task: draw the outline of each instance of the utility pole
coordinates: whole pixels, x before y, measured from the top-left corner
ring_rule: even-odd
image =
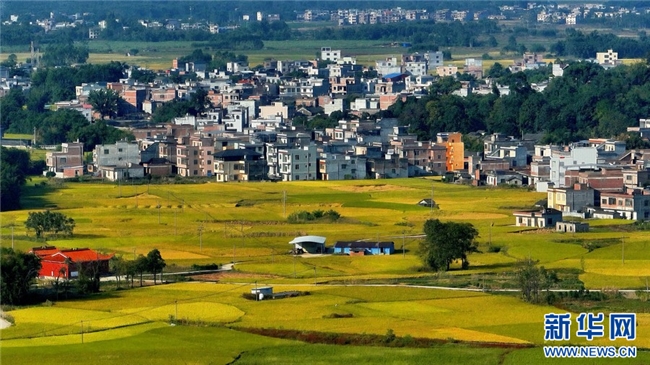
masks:
[[[157,204],[158,212],[158,223],[160,226],[161,222],[160,211],[161,207],[160,200],[158,200],[158,206]]]
[[[492,222],[490,223],[489,232],[489,243],[491,246],[492,242],[491,236],[492,226],[495,224]]]
[[[84,342],[83,331],[84,333],[83,326],[83,320],[81,320],[81,341],[82,345]]]
[[[241,235],[242,243],[242,247],[245,247],[245,243],[243,227],[243,221],[241,221]]]
[[[431,198],[430,211],[431,215],[433,212],[434,200],[434,187],[432,182],[431,193]]]
[[[177,207],[174,211],[174,223],[175,233],[175,237],[177,234],[177,209],[178,211]]]
[[[202,253],[202,235],[203,225],[201,224],[198,229],[200,244],[200,250]]]
[[[134,257],[134,261],[136,258],[136,248],[134,248],[133,251]]]

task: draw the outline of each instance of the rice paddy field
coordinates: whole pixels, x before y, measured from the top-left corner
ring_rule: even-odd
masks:
[[[256,302],[242,298],[242,294],[254,287],[250,284],[222,284],[192,282],[154,286],[104,293],[91,299],[56,302],[52,305],[16,309],[9,312],[16,324],[1,331],[2,361],[11,364],[32,364],[37,356],[50,355],[54,364],[69,364],[75,356],[87,356],[93,364],[141,363],[146,364],[162,361],[169,363],[218,364],[231,362],[249,364],[264,362],[295,364],[300,363],[334,364],[357,363],[424,364],[436,357],[442,359],[437,363],[458,364],[543,363],[543,314],[554,311],[552,307],[526,304],[516,298],[477,292],[463,292],[407,287],[359,287],[312,285],[275,285],[274,291],[299,290],[311,294],[292,298]],[[390,329],[398,336],[437,339],[452,342],[428,348],[396,348],[320,345],[255,335],[239,331],[239,328],[287,329],[333,333],[359,333],[383,335]],[[637,340],[632,343],[619,340],[614,345],[635,345],[640,348],[650,348],[650,314],[639,314]],[[650,362],[650,352],[638,351],[637,358],[628,363],[639,364]],[[170,326],[168,318],[173,315],[179,320],[193,321],[194,326]],[[500,343],[499,347],[487,348],[469,344],[478,342]],[[591,345],[612,345],[608,340],[593,340]],[[586,341],[574,340],[568,344],[585,345]]]
[[[580,271],[579,278],[587,288],[645,289],[650,273],[650,251],[647,231],[633,230],[630,221],[592,220],[589,233],[567,234],[515,226],[512,211],[531,207],[545,195],[522,189],[492,189],[453,185],[430,179],[365,180],[353,181],[223,184],[207,181],[201,184],[158,184],[46,182],[44,178],[33,178],[23,200],[24,210],[2,213],[0,231],[3,244],[11,243],[17,249],[26,250],[45,243],[35,241],[33,232],[26,231],[24,223],[30,210],[53,209],[76,219],[74,237],[49,237],[47,244],[63,247],[88,247],[121,255],[128,259],[158,247],[168,264],[168,272],[196,264],[236,262],[235,269],[250,276],[223,280],[255,281],[255,275],[273,278],[278,283],[346,282],[368,280],[387,280],[430,276],[436,274],[422,272],[417,252],[424,222],[432,217],[446,221],[470,222],[479,230],[479,252],[469,255],[470,270],[451,270],[447,275],[468,277],[512,271],[517,261],[530,258],[551,269]],[[331,246],[337,241],[363,240],[395,242],[396,255],[356,257],[331,255],[319,257],[293,257],[289,252],[292,247],[288,242],[298,235],[318,235],[327,237],[326,245]],[[286,217],[295,211],[331,210],[342,214],[336,222],[289,223]],[[432,210],[416,203],[433,195],[438,207]],[[502,247],[500,252],[490,252],[489,245]]]
[[[90,299],[59,301],[51,304],[10,310],[16,325],[0,331],[3,362],[14,364],[33,363],[33,354],[50,354],[60,363],[69,363],[71,354],[86,350],[99,363],[122,363],[129,358],[137,358],[139,363],[154,363],[166,358],[170,363],[184,363],[187,358],[168,348],[174,344],[197,354],[192,363],[258,363],[263,360],[279,363],[378,363],[425,363],[432,357],[445,357],[444,363],[543,363],[543,315],[558,308],[524,303],[515,296],[475,291],[457,291],[415,287],[398,283],[439,275],[420,271],[422,265],[416,254],[424,222],[429,218],[472,223],[479,231],[479,252],[469,255],[470,270],[452,270],[444,276],[479,280],[484,274],[497,275],[510,273],[519,259],[531,258],[552,269],[579,271],[579,278],[587,288],[644,288],[650,273],[650,256],[647,232],[631,230],[628,221],[590,221],[592,231],[575,235],[515,227],[512,211],[531,207],[545,195],[522,189],[495,189],[450,185],[430,178],[317,182],[220,184],[209,180],[199,184],[120,184],[96,182],[49,182],[44,178],[34,178],[25,189],[24,210],[1,213],[2,244],[24,250],[40,244],[23,226],[29,211],[50,208],[76,219],[74,237],[50,237],[46,243],[62,247],[87,247],[115,253],[129,259],[157,247],[168,264],[167,273],[198,264],[235,262],[235,272],[218,278],[218,283],[188,282],[106,292]],[[427,349],[381,348],[312,344],[255,335],[238,330],[248,328],[264,328],[348,334],[384,335],[390,329],[398,336],[433,339],[452,342]],[[339,240],[394,241],[397,251],[395,255],[355,257],[332,255],[292,257],[288,241],[305,234],[326,236],[328,247]],[[256,285],[272,285],[275,292],[297,290],[311,294],[293,298],[256,302],[241,297]],[[339,221],[292,224],[285,217],[293,212],[331,209],[341,213]],[[639,313],[636,346],[650,349],[650,313]],[[433,195],[438,209],[417,206],[417,202]],[[195,326],[169,326],[170,315]],[[640,351],[634,363],[650,363],[649,353]],[[499,348],[476,347],[476,343],[501,343]],[[488,245],[503,247],[500,253],[488,252]],[[593,345],[610,345],[610,341],[595,339]],[[389,286],[370,286],[366,283],[383,283]],[[587,344],[574,338],[571,344]],[[516,346],[534,346],[526,350]],[[629,345],[619,340],[615,345]]]

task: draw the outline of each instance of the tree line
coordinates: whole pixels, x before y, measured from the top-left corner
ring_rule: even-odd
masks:
[[[541,92],[533,91],[530,81],[539,77],[539,71],[529,71],[512,74],[497,63],[487,74],[496,74],[500,83],[510,86],[510,94],[499,96],[499,89],[493,88],[492,94],[463,97],[452,94],[461,85],[452,78],[445,78],[432,86],[428,96],[419,99],[411,98],[395,103],[386,114],[398,117],[401,124],[410,126],[411,132],[416,133],[420,139],[434,139],[437,132],[456,131],[467,133],[482,130],[491,133],[498,132],[520,137],[526,133],[543,133],[543,143],[564,143],[592,137],[616,137],[625,132],[627,127],[638,125],[638,119],[650,116],[650,69],[647,64],[642,63],[605,70],[599,65],[588,62],[576,62],[565,68],[563,77],[552,78],[547,87]]]

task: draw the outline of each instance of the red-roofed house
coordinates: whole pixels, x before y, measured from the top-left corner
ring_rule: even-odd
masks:
[[[113,254],[105,255],[87,248],[59,249],[53,246],[46,246],[41,247],[33,248],[30,252],[41,258],[41,269],[39,273],[39,277],[50,278],[55,278],[57,277],[75,279],[79,274],[79,268],[98,261],[99,265],[100,275],[109,273],[109,261],[113,256]]]

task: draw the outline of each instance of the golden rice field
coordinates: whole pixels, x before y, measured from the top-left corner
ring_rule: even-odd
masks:
[[[237,262],[237,271],[275,276],[279,282],[325,282],[331,280],[385,279],[430,275],[418,272],[421,263],[416,255],[424,222],[431,218],[473,223],[479,232],[479,252],[469,256],[471,265],[468,271],[452,270],[451,275],[470,275],[511,270],[518,259],[531,258],[548,268],[585,270],[580,277],[588,288],[645,288],[645,278],[650,277],[650,239],[645,231],[616,231],[609,226],[631,224],[627,221],[589,220],[593,230],[587,233],[570,234],[524,229],[514,226],[513,210],[530,207],[545,195],[525,190],[477,188],[447,184],[429,179],[396,179],[323,182],[220,184],[212,182],[190,185],[144,185],[65,182],[60,188],[27,187],[23,210],[0,213],[2,241],[10,243],[13,224],[13,246],[25,250],[43,243],[33,242],[33,233],[25,230],[24,224],[28,211],[49,207],[74,218],[77,224],[74,237],[50,238],[47,243],[63,247],[89,247],[119,254],[129,259],[157,247],[170,265],[167,270],[174,271],[174,266]],[[365,257],[331,256],[304,258],[290,256],[288,242],[296,236],[305,234],[326,236],[328,247],[340,240],[394,241],[398,253],[391,256]],[[335,209],[343,216],[339,221],[293,224],[286,222],[286,215],[299,210],[324,210]],[[416,205],[419,200],[431,197],[432,190],[439,209],[432,210]],[[604,240],[613,241],[609,246],[589,251],[585,245]],[[505,249],[498,253],[487,252],[489,243]],[[31,183],[37,185],[44,179],[36,178]],[[286,191],[287,201],[283,206],[283,195]]]
[[[112,355],[106,354],[108,363],[118,362],[110,357],[129,352],[141,346],[154,350],[158,341],[174,346],[206,346],[205,352],[214,344],[219,347],[221,354],[210,361],[198,359],[198,354],[183,352],[184,347],[166,355],[168,363],[228,363],[240,352],[261,348],[277,351],[278,346],[296,346],[295,342],[245,334],[234,330],[240,327],[270,328],[345,333],[361,333],[383,335],[390,328],[397,335],[474,342],[496,342],[515,345],[532,344],[540,353],[543,342],[543,315],[558,308],[527,304],[513,297],[477,292],[463,292],[399,286],[387,287],[369,287],[294,285],[274,285],[274,292],[290,290],[308,291],[311,295],[258,302],[245,299],[241,295],[253,288],[253,284],[220,284],[195,282],[162,285],[107,293],[91,299],[57,302],[50,306],[37,306],[10,311],[16,325],[0,331],[3,360],[13,364],[27,363],[40,354],[52,353],[65,359],[65,352],[98,351],[97,346],[117,353]],[[637,340],[633,342],[615,341],[615,345],[634,345],[640,348],[650,348],[650,314],[638,314]],[[203,327],[169,327],[168,317],[177,314],[177,318],[202,323]],[[45,325],[66,326],[68,332],[43,332]],[[532,355],[516,355],[520,350],[508,349],[511,356],[528,358],[531,364],[540,363]],[[311,355],[316,362],[321,346],[301,343],[300,347],[315,346]],[[450,346],[442,347],[453,353],[463,353],[464,345]],[[157,358],[156,354],[133,353],[130,360],[149,356]],[[610,341],[596,339],[588,344],[599,345],[612,345]],[[643,363],[649,359],[649,353],[641,351],[637,358]],[[583,339],[572,339],[569,344],[587,344]],[[330,318],[332,314],[352,315],[348,318]],[[411,353],[425,350],[411,349],[396,350]],[[478,354],[485,350],[474,348],[470,352]],[[22,353],[19,362],[9,361]],[[258,360],[270,358],[263,352]],[[30,354],[21,349],[33,349]],[[390,351],[378,347],[376,351]],[[195,345],[184,345],[187,340]],[[498,363],[486,360],[488,365]],[[82,346],[82,320],[84,327]]]
[[[399,179],[328,182],[167,185],[127,185],[65,182],[60,188],[27,187],[24,211],[2,212],[2,241],[11,242],[11,225],[14,225],[13,245],[24,250],[36,245],[23,225],[29,211],[47,206],[76,219],[75,237],[48,240],[47,244],[65,247],[90,247],[118,253],[129,259],[157,247],[168,262],[167,272],[196,263],[235,263],[236,271],[247,275],[224,278],[219,284],[190,282],[109,292],[92,299],[56,302],[51,307],[39,306],[10,311],[17,324],[0,332],[3,362],[16,358],[29,359],[21,349],[34,348],[55,353],[78,348],[83,320],[85,348],[104,353],[102,363],[118,363],[121,359],[101,351],[132,351],[133,341],[151,346],[152,338],[176,338],[184,329],[168,327],[169,316],[222,328],[206,328],[192,332],[195,339],[189,347],[213,341],[201,336],[211,334],[224,338],[224,352],[210,361],[225,364],[247,348],[241,343],[259,343],[250,354],[283,362],[282,345],[295,350],[296,343],[251,335],[232,330],[241,327],[251,327],[384,335],[389,328],[397,335],[459,341],[543,345],[543,315],[558,308],[526,304],[515,297],[476,292],[436,290],[402,286],[370,287],[323,285],[328,282],[357,282],[364,279],[393,281],[433,274],[419,271],[421,264],[416,254],[424,221],[431,218],[472,222],[479,231],[480,253],[471,254],[469,271],[453,270],[446,275],[472,275],[510,271],[517,260],[530,257],[549,268],[585,268],[580,277],[588,287],[644,288],[650,260],[645,232],[624,231],[624,240],[590,252],[574,241],[616,240],[623,235],[609,226],[631,223],[623,221],[593,221],[590,233],[570,235],[546,231],[529,231],[514,226],[511,211],[531,206],[545,195],[518,189],[489,189],[450,185],[429,179]],[[356,257],[330,255],[319,257],[295,257],[288,254],[290,239],[299,234],[324,235],[329,246],[338,240],[393,240],[398,251],[395,255]],[[336,209],[343,216],[337,223],[289,224],[284,216],[296,210]],[[273,285],[276,292],[290,290],[310,291],[311,295],[257,303],[241,297],[256,285]],[[636,346],[650,348],[650,314],[640,314]],[[432,190],[439,209],[432,210],[415,205],[419,200],[430,197]],[[487,253],[489,243],[508,248],[500,253]],[[326,345],[314,345],[312,356],[329,351]],[[131,354],[137,358],[155,359],[157,355]],[[517,350],[508,352],[515,360],[523,356]],[[610,342],[595,339],[592,343],[606,345]],[[178,354],[167,353],[166,358],[177,359]],[[399,353],[386,350],[389,359]],[[335,315],[352,315],[348,318],[330,318]],[[38,185],[42,179],[34,179],[31,184]],[[286,207],[281,201],[286,191]],[[463,352],[454,346],[452,353]]]

